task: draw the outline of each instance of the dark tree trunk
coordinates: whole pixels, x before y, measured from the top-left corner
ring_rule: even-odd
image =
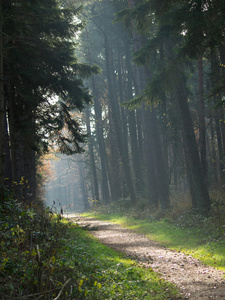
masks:
[[[144,137],[145,161],[146,169],[146,173],[147,195],[148,201],[151,207],[152,206],[158,207],[159,200],[158,189],[156,178],[156,174],[154,158],[153,148],[152,144],[153,142],[151,134],[149,130],[152,124],[151,123],[151,112],[149,106],[146,110],[143,106],[144,131],[143,129]]]
[[[212,173],[211,179],[210,182],[212,182],[214,186],[218,184],[219,182],[219,173],[217,165],[219,166],[218,158],[216,152],[216,139],[215,132],[214,119],[210,111],[210,120],[211,118],[210,125],[210,139],[209,143],[210,153],[210,162]]]
[[[81,193],[83,196],[84,209],[87,210],[90,208],[90,203],[88,201],[88,194],[87,189],[85,183],[84,169],[82,165],[83,164],[83,160],[80,160],[82,161],[78,163],[79,176],[81,189]]]
[[[221,97],[218,93],[213,96],[214,105],[213,103],[214,108],[214,112],[215,128],[216,132],[218,149],[219,157],[220,173],[220,177],[223,182],[225,181],[225,175],[224,168],[225,170],[224,157],[224,153],[222,137],[220,119],[220,113],[218,105],[221,99]],[[219,64],[216,54],[214,50],[211,50],[211,78],[212,86],[213,86],[220,80],[219,71],[217,67]]]
[[[168,176],[163,156],[162,145],[160,140],[158,126],[158,122],[155,113],[157,112],[153,111],[149,108],[145,109],[143,106],[144,131],[145,159],[146,157],[147,186],[148,196],[150,204],[154,205],[158,205],[158,199],[159,199],[162,211],[163,210],[169,207],[169,183]],[[143,92],[148,77],[149,79],[151,75],[149,71],[146,66],[144,67],[139,67],[137,70],[137,85],[139,93]],[[143,45],[143,38],[136,33],[132,27],[133,43],[134,51],[140,50]],[[135,0],[128,0],[128,5],[131,9],[135,7]]]
[[[186,93],[185,80],[182,74],[177,73],[176,84],[174,88],[175,99],[174,99],[178,109],[181,120],[182,129],[185,149],[187,156],[187,162],[189,162],[193,185],[193,194],[195,195],[195,199],[193,199],[193,202],[197,201],[197,206],[199,210],[203,213],[205,210],[209,210],[211,204],[209,196],[207,189],[203,171],[199,156],[193,125],[191,116],[188,104],[188,101]]]
[[[112,113],[112,117],[114,121],[115,128],[115,132],[117,140],[119,151],[121,158],[127,184],[132,203],[136,203],[136,196],[133,182],[132,182],[130,165],[129,162],[129,158],[127,154],[125,153],[124,149],[123,138],[121,132],[121,124],[120,113],[119,109],[118,100],[114,93],[113,78],[113,71],[111,70],[110,53],[110,48],[107,37],[105,35],[105,53],[106,67],[108,86],[109,93],[109,97],[111,104]]]
[[[141,153],[139,153],[138,144],[137,126],[136,115],[134,110],[130,110],[132,111],[128,111],[128,120],[130,137],[131,149],[132,159],[135,177],[136,185],[139,191],[144,188],[143,187],[143,183],[141,165],[140,157]],[[133,99],[133,95],[132,78],[133,78],[132,71],[131,63],[130,48],[129,50],[126,46],[126,68],[128,73],[127,76],[127,101],[131,101]]]
[[[5,176],[4,178],[5,186],[10,189],[12,188],[12,171],[10,155],[10,144],[9,137],[8,126],[6,118],[6,114],[5,116],[4,125],[5,143],[5,172],[4,170]]]
[[[204,97],[203,70],[203,62],[202,57],[199,57],[198,64],[198,69],[199,89],[199,145],[201,162],[204,176],[204,177],[207,182],[207,170],[206,151],[206,134],[205,115],[205,101]]]
[[[108,170],[108,165],[107,156],[106,152],[104,139],[103,135],[102,120],[102,110],[101,105],[98,98],[98,92],[97,94],[94,78],[92,78],[92,86],[94,98],[95,121],[96,127],[96,133],[99,149],[99,153],[101,164],[102,184],[102,195],[104,203],[108,203],[110,199],[109,187],[108,182],[109,173],[107,172]]]
[[[90,121],[90,113],[89,108],[86,108],[86,119],[87,129],[87,133],[89,137],[88,148],[89,152],[91,169],[93,181],[94,200],[100,201],[99,200],[99,194],[98,183],[96,167],[95,159],[94,154],[93,137],[92,137]],[[106,201],[107,201],[107,199],[103,199]]]
[[[16,128],[15,121],[16,123],[15,108],[15,100],[13,92],[13,87],[10,83],[8,86],[9,107],[9,112],[8,119],[9,123],[10,141],[10,155],[11,159],[12,177],[12,181],[15,183],[19,180],[17,172],[17,154],[16,154],[18,146],[17,147],[16,138]],[[13,190],[16,195],[18,193],[16,184],[14,184],[13,185]]]
[[[104,203],[108,203],[110,199],[109,184],[109,178],[108,165],[106,152],[104,139],[103,135],[102,116],[102,109],[101,105],[99,101],[98,94],[96,86],[96,84],[94,76],[92,76],[91,80],[92,90],[94,98],[95,123],[96,127],[96,135],[99,148],[99,153],[101,164],[101,179],[102,195],[103,201]],[[92,54],[91,50],[89,36],[87,29],[84,31],[86,32],[86,36],[88,43],[88,56],[89,62],[92,66],[93,64]]]
[[[4,132],[3,127],[4,129],[5,110],[4,99],[3,74],[3,38],[2,31],[3,19],[2,4],[2,0],[0,0],[0,195],[1,199],[0,200],[2,200],[4,196],[3,194],[4,178],[5,177],[4,172],[4,158],[5,148],[4,150],[5,145],[4,136]]]

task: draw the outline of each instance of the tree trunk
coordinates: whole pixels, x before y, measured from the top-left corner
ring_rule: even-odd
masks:
[[[4,195],[3,191],[5,190],[3,189],[4,183],[4,155],[5,151],[4,146],[5,148],[4,135],[4,129],[3,131],[4,126],[4,122],[5,116],[4,118],[5,113],[4,108],[4,95],[3,78],[4,80],[3,73],[3,36],[2,32],[3,22],[2,0],[0,0],[0,195],[1,199],[0,200],[3,200]]]
[[[205,115],[205,103],[204,96],[203,77],[203,62],[202,57],[199,57],[198,64],[199,93],[199,145],[201,162],[204,176],[204,177],[207,182],[207,170],[206,151],[206,134]]]
[[[185,149],[187,156],[187,160],[190,164],[190,169],[192,177],[193,183],[193,192],[196,198],[192,200],[197,202],[197,206],[201,213],[210,209],[211,204],[205,180],[201,162],[200,161],[196,140],[191,116],[188,104],[188,101],[186,93],[185,82],[183,75],[177,72],[176,81],[176,86],[174,87],[176,104],[178,108],[181,120]]]
[[[136,184],[137,188],[139,191],[143,189],[143,183],[141,166],[140,155],[143,153],[139,153],[138,145],[137,132],[137,126],[136,115],[134,110],[130,110],[132,111],[128,111],[128,121],[130,137],[131,149],[132,159],[135,177]],[[131,58],[130,53],[130,48],[129,50],[126,46],[126,58],[127,80],[127,101],[131,101],[133,99],[132,76]]]
[[[225,179],[225,175],[224,168],[225,170],[224,159],[224,154],[222,137],[220,123],[220,114],[218,104],[220,102],[221,98],[219,94],[218,93],[213,96],[213,102],[214,100],[213,107],[214,108],[213,112],[215,123],[215,128],[216,132],[218,149],[219,157],[219,162],[220,168],[219,166],[220,172],[220,178],[224,183]],[[211,78],[212,86],[218,82],[220,80],[219,71],[217,67],[219,64],[216,54],[214,50],[211,50]]]
[[[108,83],[109,97],[111,103],[112,115],[114,122],[115,127],[115,131],[117,139],[119,151],[121,157],[122,163],[124,170],[125,175],[129,193],[131,198],[132,203],[135,204],[136,202],[136,196],[133,182],[132,182],[130,165],[129,162],[129,158],[126,154],[124,150],[123,139],[121,132],[121,126],[120,113],[119,109],[118,100],[114,93],[113,80],[112,76],[113,76],[111,68],[110,57],[110,49],[107,37],[105,35],[105,53],[106,67],[107,77]]]
[[[159,199],[158,192],[158,188],[156,178],[156,174],[154,158],[153,148],[152,144],[153,142],[151,134],[149,130],[151,126],[151,118],[150,114],[151,114],[149,106],[146,110],[143,106],[143,115],[144,125],[143,129],[144,137],[145,161],[146,169],[146,175],[147,193],[147,197],[149,205],[152,206],[158,207]]]
[[[5,143],[5,172],[4,170],[5,175],[4,182],[5,182],[5,186],[10,189],[12,188],[12,171],[10,155],[10,144],[9,137],[8,126],[6,117],[6,113],[5,115],[4,125]]]
[[[88,201],[88,194],[87,189],[85,183],[84,169],[82,165],[83,164],[83,160],[82,158],[80,162],[78,162],[79,178],[81,190],[81,193],[83,197],[84,209],[87,210],[90,208],[90,203]]]
[[[107,154],[106,153],[105,144],[103,135],[102,120],[102,110],[100,102],[99,104],[98,94],[96,90],[95,82],[93,76],[92,78],[92,87],[94,99],[95,120],[96,128],[96,135],[98,143],[99,149],[99,153],[101,164],[102,184],[102,195],[104,203],[108,203],[110,199],[109,187],[108,182],[109,173],[107,172],[108,170]]]
[[[93,188],[94,194],[94,200],[100,201],[99,200],[99,194],[98,183],[96,167],[94,155],[93,144],[93,139],[91,131],[90,120],[90,112],[88,107],[86,110],[86,119],[87,129],[87,133],[89,137],[88,148],[89,152],[91,169],[93,180],[93,184],[94,184]]]
[[[99,153],[101,164],[101,171],[102,179],[101,177],[102,189],[102,195],[103,201],[105,204],[109,202],[110,198],[109,185],[109,178],[108,166],[107,157],[104,140],[103,134],[102,119],[102,108],[98,98],[98,95],[94,76],[92,76],[91,81],[92,89],[94,100],[95,121],[96,131],[96,135],[99,148]],[[92,54],[90,45],[89,34],[87,29],[85,29],[86,36],[88,43],[88,59],[90,64],[92,65],[93,63]]]

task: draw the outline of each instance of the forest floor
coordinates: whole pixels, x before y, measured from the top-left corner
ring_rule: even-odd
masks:
[[[196,259],[188,255],[165,248],[154,241],[148,239],[143,234],[139,234],[115,224],[105,221],[101,221],[94,218],[85,217],[71,214],[67,217],[80,226],[85,228],[102,243],[116,250],[124,253],[131,258],[136,260],[141,267],[148,268],[152,268],[155,272],[159,273],[162,278],[174,284],[179,288],[180,292],[184,299],[225,299],[225,283],[224,272],[202,264]]]

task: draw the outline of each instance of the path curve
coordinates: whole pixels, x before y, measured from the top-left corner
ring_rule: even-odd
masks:
[[[123,252],[139,261],[142,266],[151,268],[155,271],[160,274],[162,278],[175,284],[179,288],[184,299],[225,299],[225,285],[224,272],[204,265],[192,257],[181,253],[170,250],[149,239],[142,234],[139,234],[115,224],[106,221],[102,221],[92,218],[83,217],[78,215],[69,215],[68,218],[72,221],[83,227],[87,227],[92,235],[96,237],[100,242],[118,251]]]

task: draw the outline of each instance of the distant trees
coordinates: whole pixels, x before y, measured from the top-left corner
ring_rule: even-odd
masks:
[[[86,8],[82,11],[74,6],[68,8],[69,1],[50,0],[45,3],[41,0],[24,2],[11,0],[2,2],[0,31],[0,123],[2,128],[0,138],[0,185],[7,184],[14,186],[14,191],[28,199],[36,195],[36,167],[38,156],[47,150],[50,143],[67,155],[84,151],[81,146],[87,139],[83,130],[85,126],[72,116],[73,109],[81,111],[90,103],[92,93],[92,105],[84,110],[88,143],[85,148],[88,155],[86,175],[89,174],[89,183],[83,186],[84,193],[105,204],[119,200],[134,206],[144,200],[150,207],[155,207],[164,211],[170,207],[170,191],[189,191],[193,206],[203,213],[210,209],[211,202],[208,187],[221,186],[224,182],[225,121],[224,117],[225,63],[225,48],[224,35],[225,31],[224,4],[223,0],[205,1],[138,0],[118,1],[82,1]],[[87,23],[80,36],[80,44],[79,49],[74,36],[80,34],[83,24],[78,17]],[[99,69],[88,65],[98,65],[102,72],[95,76],[90,76]],[[89,89],[85,89],[83,83],[84,78]]]
[[[129,196],[133,204],[145,197],[151,206],[159,207],[163,210],[170,206],[169,190],[190,191],[193,206],[203,213],[209,209],[211,204],[208,191],[208,186],[220,184],[224,179],[224,111],[223,107],[224,85],[224,20],[224,1],[214,1],[104,1],[94,1],[86,7],[87,26],[88,38],[82,35],[83,47],[89,45],[91,50],[91,61],[96,62],[103,70],[101,75],[94,78],[90,85],[96,103],[100,104],[100,115],[94,108],[95,126],[92,133],[96,140],[95,148],[99,148],[98,127],[99,121],[103,127],[104,147],[109,168],[101,164],[98,168],[105,168],[107,180],[110,187],[110,196],[112,200]],[[122,192],[112,198],[115,187]],[[122,21],[125,25],[126,30],[118,23]],[[117,23],[111,22],[117,17]],[[114,183],[119,177],[120,183]],[[214,23],[211,27],[209,20]]]

